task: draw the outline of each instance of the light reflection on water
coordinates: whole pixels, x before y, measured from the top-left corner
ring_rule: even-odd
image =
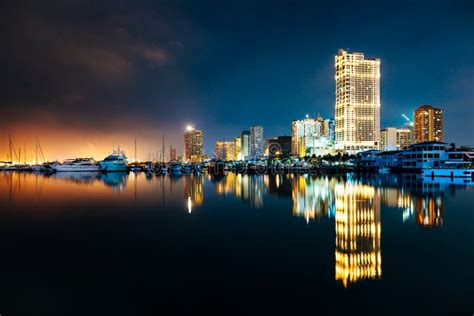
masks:
[[[230,197],[243,202],[255,209],[264,208],[267,198],[291,200],[291,208],[287,211],[289,216],[303,219],[307,225],[313,222],[318,223],[331,219],[323,225],[334,224],[334,279],[345,287],[366,279],[382,279],[383,253],[381,245],[382,235],[381,207],[397,209],[399,221],[406,224],[410,222],[424,228],[441,228],[443,224],[443,200],[446,194],[452,193],[456,190],[472,190],[472,187],[456,186],[447,183],[423,182],[412,175],[394,176],[380,176],[376,175],[360,176],[351,175],[335,177],[299,175],[245,175],[232,173],[221,177],[212,177],[208,175],[175,177],[167,176],[159,176],[143,173],[68,173],[44,174],[4,172],[0,174],[0,201],[6,210],[22,210],[29,213],[31,205],[40,205],[42,209],[55,209],[59,212],[66,212],[64,204],[77,202],[104,203],[118,208],[131,202],[142,203],[133,205],[149,206],[158,210],[162,207],[168,207],[177,212],[186,212],[195,216],[197,208],[205,208],[208,197],[211,201],[220,196]]]

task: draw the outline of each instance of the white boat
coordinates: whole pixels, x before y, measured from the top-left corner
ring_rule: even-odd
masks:
[[[45,164],[37,165],[39,164],[33,165],[31,166],[32,170],[36,172],[41,172],[54,171],[54,168],[49,164],[47,163],[43,163]]]
[[[61,164],[56,164],[51,167],[57,172],[96,172],[100,171],[99,165],[91,158],[78,158],[74,159],[70,159],[66,160]]]
[[[127,171],[127,168],[128,162],[124,152],[119,149],[118,150],[114,150],[111,155],[108,156],[103,160],[98,163],[100,167],[101,170],[105,172],[123,172]]]

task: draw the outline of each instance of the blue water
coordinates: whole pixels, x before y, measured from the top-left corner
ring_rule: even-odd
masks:
[[[1,241],[0,282],[0,315],[110,315],[231,314],[248,315],[299,314],[449,314],[457,312],[471,315],[474,311],[473,270],[474,248],[474,187],[447,181],[430,183],[411,176],[350,175],[335,177],[268,175],[245,176],[232,174],[218,178],[205,175],[176,177],[135,174],[62,174],[4,173],[0,174],[0,235]]]

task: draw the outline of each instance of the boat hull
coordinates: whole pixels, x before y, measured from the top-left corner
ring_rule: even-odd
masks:
[[[101,171],[106,172],[126,172],[127,170],[127,164],[123,163],[116,163],[100,162],[99,165]]]
[[[59,165],[52,168],[57,172],[97,172],[101,171],[101,168],[98,166],[63,166]]]
[[[447,169],[441,168],[437,169],[433,168],[434,169],[423,169],[422,172],[423,177],[440,177],[461,178],[466,178],[473,179],[474,177],[474,169],[472,168],[460,169],[451,169],[445,168]]]

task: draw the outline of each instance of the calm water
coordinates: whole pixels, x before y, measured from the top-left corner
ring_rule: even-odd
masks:
[[[167,309],[182,314],[206,312],[267,315],[277,312],[318,314],[339,312],[380,314],[385,313],[408,314],[462,312],[471,316],[474,311],[474,264],[474,187],[424,182],[408,176],[327,177],[280,175],[272,176],[245,176],[232,174],[219,178],[207,176],[148,176],[144,173],[132,174],[68,174],[42,175],[0,172],[0,233],[1,241],[0,282],[0,315],[109,315],[162,314]]]

